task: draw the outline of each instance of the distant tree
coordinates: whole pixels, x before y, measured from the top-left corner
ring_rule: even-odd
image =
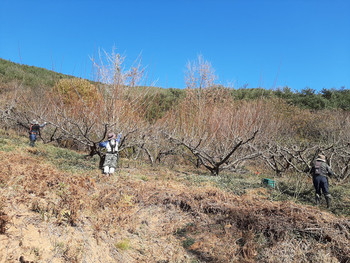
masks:
[[[303,108],[319,110],[323,109],[326,107],[327,101],[321,96],[317,95],[315,90],[310,88],[305,88],[295,96],[293,100],[292,99],[293,104],[299,107]]]
[[[144,98],[144,103],[147,107],[145,114],[145,118],[151,123],[155,123],[158,119],[162,118],[165,113],[171,109],[174,105],[178,104],[180,100],[184,97],[185,92],[184,90],[169,88],[171,89],[165,89],[163,90],[159,89],[155,92],[151,92],[147,94]]]
[[[278,88],[274,93],[276,97],[281,98],[287,101],[288,102],[292,100],[293,100],[293,98],[296,94],[293,92],[292,91],[290,87],[286,86],[282,88]]]
[[[311,96],[315,95],[315,90],[308,87],[306,88],[301,90],[300,94],[305,97],[307,96]]]
[[[350,109],[350,91],[349,89],[345,89],[345,87],[342,87],[342,88],[334,92],[332,99],[334,106],[334,108],[338,108],[349,111]]]
[[[198,90],[209,88],[213,86],[217,78],[216,74],[215,76],[215,71],[212,66],[210,62],[206,61],[202,55],[199,55],[196,61],[189,61],[187,64],[187,69],[185,75],[185,80],[187,89],[200,89]],[[200,93],[197,94],[201,95]]]
[[[333,90],[325,89],[325,88],[321,90],[321,93],[322,97],[323,97],[328,100],[330,101],[332,98],[333,94]]]

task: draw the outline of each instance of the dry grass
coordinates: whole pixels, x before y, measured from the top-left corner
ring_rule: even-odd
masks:
[[[4,203],[4,198],[1,198],[0,201],[0,235],[1,235],[5,234],[8,228],[9,218],[5,212],[4,211],[5,201]]]
[[[348,218],[335,216],[311,206],[298,205],[293,202],[269,202],[267,190],[260,188],[248,191],[241,197],[220,189],[207,182],[197,186],[186,183],[182,174],[164,168],[121,168],[116,176],[106,178],[96,170],[73,172],[66,169],[61,170],[44,155],[53,149],[45,149],[39,144],[37,148],[19,146],[10,151],[0,151],[0,244],[0,262],[17,262],[21,256],[27,261],[40,262],[350,262],[350,224]]]

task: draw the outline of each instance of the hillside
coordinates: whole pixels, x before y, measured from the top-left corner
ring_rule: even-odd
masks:
[[[27,138],[0,130],[0,262],[40,262],[232,262],[350,262],[349,192],[343,193],[340,203],[335,203],[335,210],[348,216],[337,216],[325,210],[323,203],[320,208],[301,204],[304,190],[310,198],[311,186],[309,181],[301,181],[301,187],[290,194],[287,190],[288,179],[279,178],[277,189],[264,188],[260,183],[264,175],[258,175],[250,172],[244,175],[230,174],[214,177],[183,167],[152,167],[125,159],[120,159],[118,173],[110,178],[103,175],[97,170],[97,159],[84,159],[84,154],[39,143],[34,149],[28,146]],[[339,192],[349,188],[345,185]]]
[[[325,89],[317,92],[313,89],[307,87],[300,91],[294,91],[288,86],[283,87],[273,90],[260,87],[256,88],[248,88],[246,84],[244,87],[234,87],[232,90],[232,96],[237,100],[252,100],[260,98],[279,98],[284,100],[290,104],[306,109],[320,110],[323,109],[335,109],[350,110],[350,89],[345,87]],[[14,63],[10,61],[0,58],[0,94],[2,86],[6,86],[13,82],[24,85],[30,88],[52,88],[60,79],[73,79],[77,77],[60,73],[42,68]],[[147,87],[148,93],[146,99],[152,102],[146,117],[151,120],[156,119],[160,117],[184,96],[184,89],[172,88],[167,89],[156,87]],[[139,89],[134,89],[138,92],[144,92],[143,86]],[[102,84],[90,80],[90,82],[96,85]]]
[[[58,80],[64,78],[73,78],[73,76],[63,74],[52,71],[46,69],[33,66],[23,65],[6,60],[0,58],[0,82],[5,83],[9,83],[15,81],[19,81],[24,83],[22,84],[33,88],[42,87],[53,87]]]
[[[79,79],[76,77],[63,74],[50,70],[33,66],[24,65],[16,63],[0,58],[0,94],[2,94],[5,90],[12,94],[14,87],[23,86],[40,93],[40,90],[51,89],[59,82],[65,79]],[[147,90],[147,94],[145,96],[145,103],[149,104],[149,108],[146,114],[146,118],[151,121],[159,118],[164,115],[164,113],[170,109],[172,105],[177,103],[179,99],[184,96],[184,90],[171,88],[167,89],[156,87],[147,86],[147,87],[140,86],[132,88],[132,94],[136,94],[144,92]],[[102,83],[89,80],[90,83],[97,86],[103,85]]]

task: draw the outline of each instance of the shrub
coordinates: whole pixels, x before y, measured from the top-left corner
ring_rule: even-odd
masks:
[[[88,81],[83,79],[62,79],[61,78],[55,87],[55,92],[56,90],[59,94],[63,96],[64,102],[68,104],[75,104],[79,102],[83,101],[89,105],[97,100],[99,96],[97,89],[97,88]]]

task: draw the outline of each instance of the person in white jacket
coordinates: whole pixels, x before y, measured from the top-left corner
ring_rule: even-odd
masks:
[[[116,134],[112,133],[108,133],[108,140],[103,142],[99,143],[99,146],[106,149],[107,150],[105,158],[103,165],[103,170],[104,174],[108,175],[112,175],[115,171],[117,165],[118,155],[118,147],[120,142],[121,136],[121,132],[116,139]]]

